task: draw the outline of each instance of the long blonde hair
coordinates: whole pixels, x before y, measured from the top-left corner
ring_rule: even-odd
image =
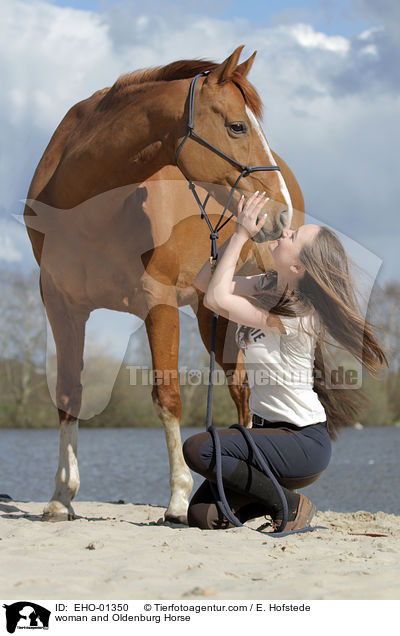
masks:
[[[363,318],[356,297],[347,254],[335,233],[326,227],[321,227],[314,240],[303,246],[299,258],[305,269],[297,290],[291,291],[287,289],[280,295],[277,290],[277,274],[273,271],[267,272],[264,276],[258,292],[250,299],[253,304],[279,316],[305,316],[314,310],[318,313],[320,329],[316,334],[317,340],[314,362],[314,387],[327,414],[328,430],[332,439],[336,438],[337,431],[342,427],[354,424],[357,414],[367,401],[362,389],[332,388],[327,379],[332,377],[332,359],[329,353],[328,335],[341,347],[353,355],[371,375],[375,375],[387,362],[385,354],[374,333],[373,326]],[[249,339],[250,327],[240,326],[237,332],[237,344],[244,349]]]

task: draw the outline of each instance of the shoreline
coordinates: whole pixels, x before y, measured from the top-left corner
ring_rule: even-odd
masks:
[[[39,599],[201,599],[360,600],[373,599],[398,600],[400,596],[398,569],[400,549],[400,516],[381,512],[374,513],[359,511],[353,513],[317,512],[311,525],[326,528],[280,538],[253,531],[266,520],[261,518],[247,523],[245,527],[214,531],[206,531],[177,524],[164,523],[162,519],[165,509],[160,506],[77,501],[73,505],[78,518],[71,522],[40,522],[44,502],[9,502],[0,502],[0,556],[2,567],[0,597],[4,599],[34,598]],[[370,536],[366,533],[384,536]]]

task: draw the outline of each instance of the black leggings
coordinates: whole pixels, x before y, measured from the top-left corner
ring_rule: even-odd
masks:
[[[303,427],[282,422],[254,427],[249,431],[258,449],[280,484],[285,487],[284,492],[289,504],[295,506],[298,496],[291,493],[294,489],[305,487],[315,481],[328,465],[331,454],[331,444],[326,422]],[[221,454],[222,474],[227,500],[236,516],[243,522],[251,518],[271,513],[277,500],[276,488],[267,486],[269,481],[240,431],[233,429],[226,429],[218,432],[221,443]],[[230,527],[217,508],[208,481],[216,483],[214,445],[210,433],[205,432],[194,435],[186,440],[183,447],[184,456],[189,468],[207,478],[194,495],[189,505],[188,518],[189,525],[209,529]],[[246,482],[243,466],[252,471],[251,479],[260,483],[252,490]],[[238,475],[242,481],[238,483]]]

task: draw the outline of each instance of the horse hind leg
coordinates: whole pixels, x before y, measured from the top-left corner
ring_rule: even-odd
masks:
[[[180,430],[180,423],[182,412],[178,374],[179,326],[179,315],[177,307],[165,304],[152,306],[145,321],[152,357],[154,380],[152,392],[153,403],[164,429],[168,452],[170,468],[170,483],[171,495],[168,507],[165,514],[165,520],[174,522],[187,523],[187,516],[188,500],[193,487],[193,479],[183,457]]]
[[[224,318],[219,317],[217,324],[215,358],[217,363],[221,366],[225,373],[227,380],[229,391],[236,407],[238,415],[238,422],[247,428],[251,428],[251,416],[249,408],[249,401],[250,391],[248,385],[246,371],[242,355],[235,341],[235,336],[236,324],[229,321]],[[203,342],[208,352],[210,353],[212,320],[213,313],[204,307],[201,296],[197,308],[193,307],[197,317],[200,334]]]
[[[80,483],[77,454],[78,434],[78,417],[81,404],[82,394],[81,376],[84,342],[85,326],[89,313],[76,311],[65,303],[61,295],[56,299],[53,294],[50,302],[46,302],[45,294],[46,309],[53,332],[57,353],[57,374],[56,397],[60,426],[59,456],[58,467],[55,479],[55,488],[51,499],[44,509],[42,520],[47,521],[62,521],[74,519],[75,515],[71,503],[78,491]]]
[[[226,327],[223,324],[219,335],[217,330],[216,349],[216,360],[222,367],[226,375],[229,391],[237,409],[239,424],[248,428],[252,428],[252,420],[249,406],[250,388],[249,390],[247,375],[242,352],[238,348],[235,339],[236,324],[229,321]]]

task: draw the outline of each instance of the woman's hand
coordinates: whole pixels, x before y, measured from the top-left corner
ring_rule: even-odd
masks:
[[[257,218],[263,207],[269,198],[265,196],[265,192],[260,195],[257,190],[252,196],[245,200],[243,194],[238,205],[238,212],[237,221],[235,229],[235,233],[247,240],[257,234],[263,226],[267,217],[266,212],[257,222]]]

